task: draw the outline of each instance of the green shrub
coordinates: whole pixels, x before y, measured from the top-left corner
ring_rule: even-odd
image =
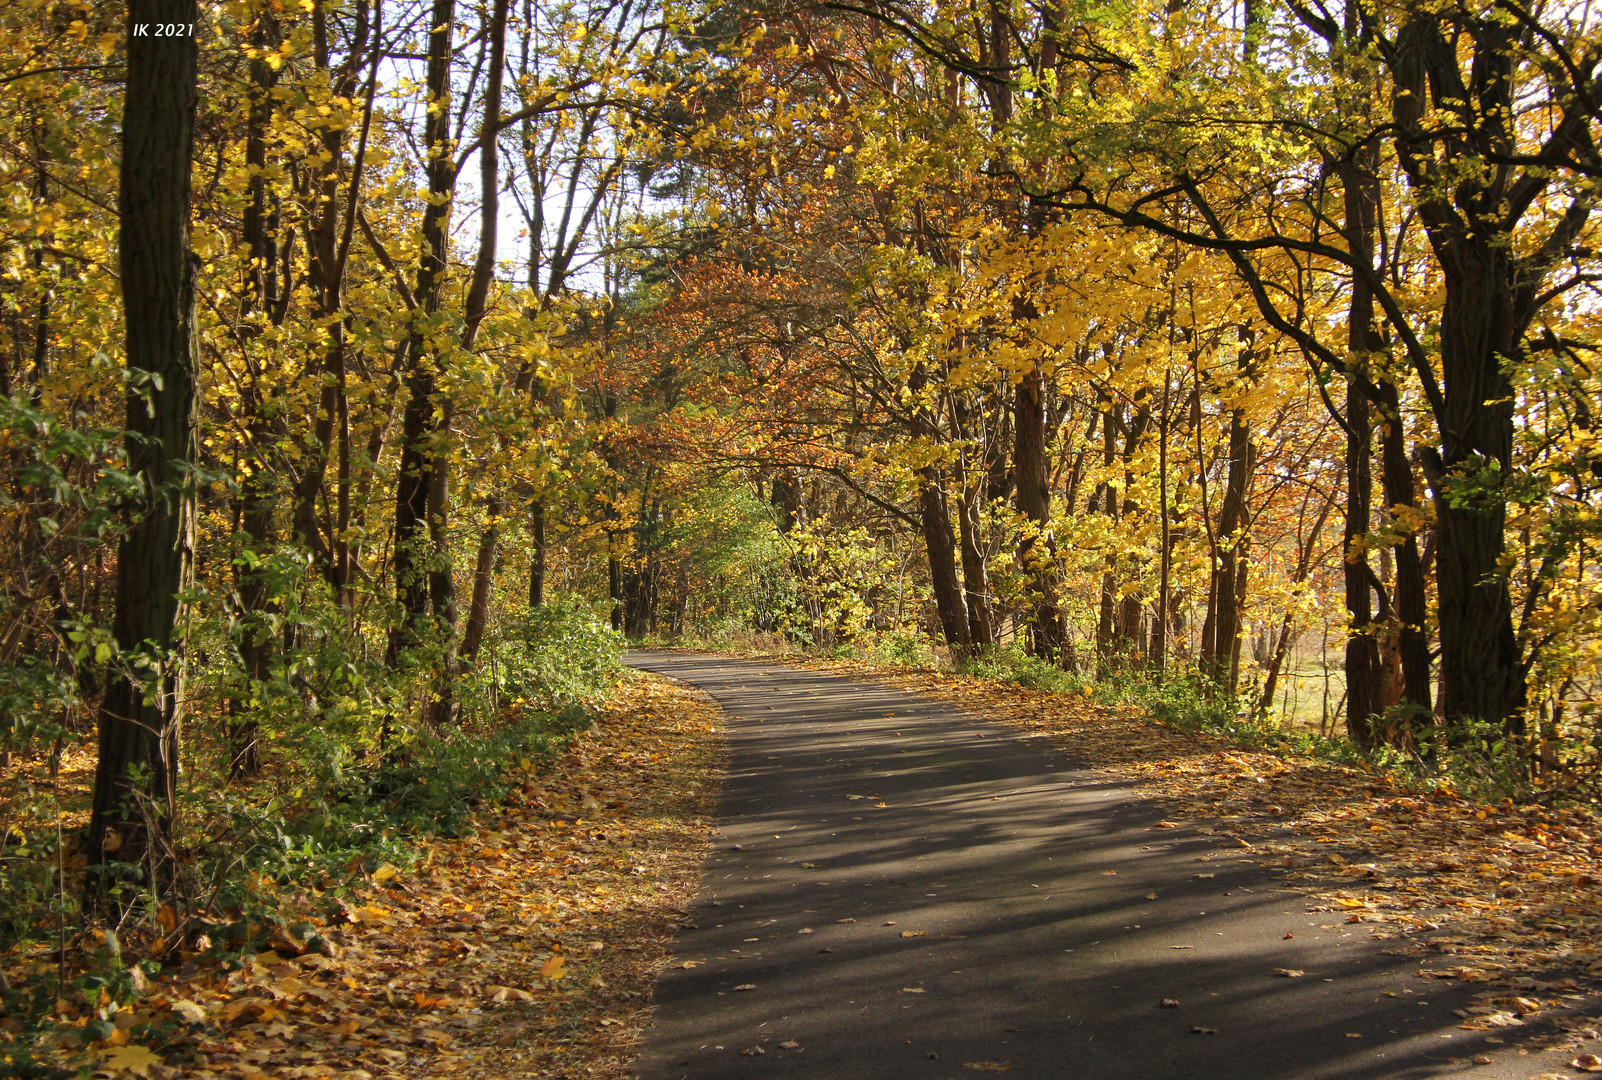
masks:
[[[497,682],[497,695],[502,701],[519,699],[536,710],[557,714],[607,696],[622,676],[625,641],[593,607],[579,597],[563,596],[525,613],[493,650],[494,655],[478,669]]]
[[[914,629],[880,634],[874,640],[872,647],[873,655],[879,662],[897,666],[917,668],[930,668],[936,663],[936,655],[929,639]]]
[[[977,657],[964,661],[958,669],[965,673],[999,681],[1011,682],[1029,689],[1066,693],[1079,692],[1085,684],[1080,676],[1062,669],[1013,645],[987,648]]]

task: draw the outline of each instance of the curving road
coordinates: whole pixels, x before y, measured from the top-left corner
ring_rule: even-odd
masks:
[[[1482,1032],[1461,1031],[1452,1010],[1468,1005],[1467,987],[1416,977],[1420,959],[1392,955],[1340,913],[1310,911],[1307,898],[1276,883],[1274,872],[1244,862],[1235,843],[1182,829],[1152,829],[1160,815],[1127,788],[1108,784],[1042,740],[905,691],[779,665],[667,651],[635,651],[628,663],[706,689],[729,714],[730,761],[716,848],[707,863],[691,926],[675,941],[676,965],[658,981],[656,1018],[635,1068],[644,1080],[746,1080],[793,1075],[835,1080],[949,1080],[997,1071],[1019,1080],[1301,1080],[1465,1076],[1524,1080],[1542,1068],[1507,1049],[1490,1065],[1471,1061],[1493,1049]]]

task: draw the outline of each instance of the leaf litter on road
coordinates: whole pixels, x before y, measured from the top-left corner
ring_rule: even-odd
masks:
[[[1368,924],[1371,938],[1392,943],[1391,952],[1419,959],[1421,976],[1484,985],[1487,993],[1464,1019],[1470,1029],[1494,1026],[1485,1016],[1516,1015],[1491,1003],[1511,989],[1539,996],[1573,1038],[1592,1037],[1602,1023],[1597,998],[1602,988],[1602,820],[1587,808],[1474,802],[1441,781],[1431,790],[1411,789],[1381,770],[1338,765],[1289,752],[1243,749],[1216,735],[1168,727],[1130,706],[1097,704],[1081,696],[1038,691],[968,676],[875,667],[858,661],[808,660],[803,665],[935,697],[1053,743],[1107,779],[1134,787],[1161,811],[1153,830],[1187,829],[1216,838],[1220,846],[1203,860],[1238,859],[1281,869],[1287,884],[1306,893],[1311,911],[1340,911],[1347,923]]]

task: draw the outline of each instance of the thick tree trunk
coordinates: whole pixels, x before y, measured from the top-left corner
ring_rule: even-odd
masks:
[[[127,513],[128,527],[119,544],[114,635],[130,666],[108,686],[99,717],[99,749],[87,843],[89,900],[96,905],[125,906],[133,897],[116,895],[107,870],[108,858],[142,867],[145,885],[161,894],[168,876],[182,712],[183,668],[176,631],[182,615],[182,597],[192,581],[195,493],[185,469],[195,458],[196,361],[193,328],[193,265],[189,247],[189,213],[198,56],[193,36],[154,36],[150,24],[193,26],[197,19],[196,0],[130,0],[119,214],[119,260],[126,322],[128,467],[142,482],[143,494]],[[143,653],[152,665],[141,672],[130,663]],[[144,778],[137,790],[130,775],[137,769]]]
[[[1519,733],[1526,691],[1505,566],[1506,482],[1512,468],[1513,390],[1503,365],[1515,350],[1509,253],[1474,239],[1457,244],[1444,260],[1446,296],[1441,323],[1442,370],[1445,376],[1445,414],[1440,419],[1441,451],[1424,455],[1434,494],[1439,533],[1437,577],[1445,710],[1450,721],[1477,720],[1493,724],[1498,732]]]

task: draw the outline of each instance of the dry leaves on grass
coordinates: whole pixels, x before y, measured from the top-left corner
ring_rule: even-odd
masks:
[[[1314,910],[1336,912],[1345,923],[1369,923],[1374,937],[1397,939],[1395,952],[1417,957],[1427,977],[1492,982],[1501,987],[1544,994],[1548,1002],[1602,987],[1602,906],[1597,901],[1602,872],[1602,828],[1594,814],[1577,809],[1474,804],[1445,790],[1426,795],[1407,792],[1383,774],[1288,755],[1242,750],[1222,738],[1165,727],[1131,708],[1102,706],[1077,696],[1042,692],[965,676],[877,668],[851,661],[810,661],[805,666],[872,680],[949,701],[973,712],[1043,736],[1114,780],[1135,785],[1161,803],[1165,817],[1188,821],[1193,831],[1213,834],[1229,847],[1221,853],[1284,869],[1289,879],[1314,889]]]
[[[594,731],[577,737],[551,767],[527,774],[503,805],[483,808],[466,838],[436,841],[414,873],[380,866],[366,889],[342,902],[335,917],[313,920],[318,945],[281,932],[268,950],[229,973],[195,956],[176,975],[155,980],[137,1010],[126,1010],[116,1032],[87,1046],[82,1056],[112,1075],[210,1077],[481,1078],[576,1075],[623,1078],[648,1012],[651,982],[669,960],[667,944],[693,893],[711,828],[720,753],[720,713],[706,698],[664,680],[642,677],[624,685]],[[182,1035],[151,1054],[127,1033],[177,1017]]]

